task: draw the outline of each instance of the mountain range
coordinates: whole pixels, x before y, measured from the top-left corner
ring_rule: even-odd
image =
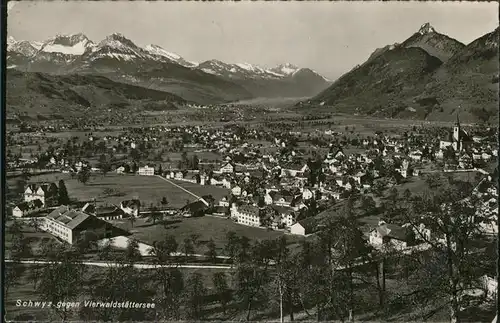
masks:
[[[472,121],[489,121],[498,120],[499,29],[485,35],[466,45],[435,30],[430,24],[426,22],[418,31],[402,42],[376,49],[365,62],[357,66],[339,78],[329,87],[306,102],[299,102],[295,108],[316,107],[337,112],[384,117],[450,121],[454,119],[459,107],[461,119]]]
[[[139,46],[121,34],[117,33],[108,36],[97,44],[83,34],[59,35],[42,42],[18,41],[11,37],[7,39],[7,68],[27,72],[37,72],[61,75],[72,74],[85,74],[102,75],[114,81],[122,82],[169,92],[198,103],[219,103],[259,97],[311,96],[326,88],[331,82],[311,69],[297,67],[290,64],[284,64],[271,68],[265,68],[250,64],[231,64],[213,60],[197,63],[189,61],[174,53],[168,51],[157,45]]]

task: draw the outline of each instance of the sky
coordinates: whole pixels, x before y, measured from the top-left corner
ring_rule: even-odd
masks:
[[[140,46],[156,44],[189,60],[199,62],[215,58],[228,63],[248,63],[269,67],[284,63],[291,63],[300,67],[308,67],[331,79],[335,79],[356,65],[363,63],[376,48],[403,41],[417,31],[427,21],[438,31],[466,44],[498,27],[498,2],[492,2],[323,2],[224,2],[86,1],[22,1],[8,4],[8,34],[18,40],[42,41],[59,34],[72,34],[81,32],[96,43],[113,33],[119,32]]]

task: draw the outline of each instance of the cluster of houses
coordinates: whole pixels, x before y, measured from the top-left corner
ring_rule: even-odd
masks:
[[[34,184],[27,185],[23,194],[23,201],[17,205],[12,209],[12,215],[15,217],[22,217],[37,213],[49,207],[56,205],[58,196],[59,188],[55,183],[40,183]]]
[[[163,127],[147,129],[139,133],[100,137],[106,147],[117,142],[134,150],[150,143],[161,144],[167,139],[183,138],[181,145],[185,148],[207,151],[223,156],[223,163],[199,162],[195,169],[173,167],[169,165],[140,164],[134,169],[136,174],[143,176],[159,175],[169,179],[228,188],[230,195],[212,204],[187,205],[182,211],[185,215],[200,214],[199,210],[218,216],[228,216],[243,225],[284,229],[296,234],[308,234],[314,232],[318,226],[314,218],[299,219],[299,214],[314,201],[321,203],[345,198],[356,192],[368,193],[374,191],[376,182],[383,179],[390,185],[395,185],[412,177],[419,177],[424,171],[425,165],[440,159],[448,161],[451,150],[460,168],[470,169],[475,160],[487,160],[497,156],[497,148],[483,138],[470,135],[462,128],[458,119],[449,136],[438,142],[422,142],[420,137],[382,136],[360,138],[357,150],[364,152],[347,154],[342,147],[331,145],[327,154],[312,157],[292,144],[293,139],[307,141],[310,136],[296,131],[287,133],[270,131],[264,132],[253,129],[243,132],[236,128],[204,129],[198,126],[167,128]],[[139,208],[125,202],[121,205],[96,208],[91,202],[83,211],[108,220],[139,214]],[[33,196],[50,194],[46,189],[36,188],[37,194],[31,189],[25,193],[25,204],[17,205],[16,216],[23,216],[41,207]],[[84,167],[91,167],[90,163],[82,160],[70,164],[68,159],[58,155],[50,158],[49,164],[60,165],[65,172],[77,172]],[[402,237],[403,229],[396,229],[390,224],[381,224],[380,229],[372,234]],[[119,174],[130,172],[131,168],[122,164],[114,170]],[[270,143],[269,147],[274,147],[274,153],[263,153],[264,147],[261,142]],[[94,136],[88,136],[87,141],[95,141]],[[44,196],[42,200],[42,209],[46,205]],[[326,136],[332,136],[331,130]]]

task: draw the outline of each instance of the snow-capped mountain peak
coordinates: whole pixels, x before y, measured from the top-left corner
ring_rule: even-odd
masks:
[[[281,64],[275,67],[270,69],[270,71],[286,76],[291,75],[299,70],[300,68],[290,63],[284,63],[286,64]]]
[[[144,48],[149,54],[156,55],[162,57],[186,67],[193,67],[199,64],[196,64],[198,63],[188,61],[183,58],[179,55],[175,53],[169,52],[157,45],[152,44],[148,45]]]
[[[9,37],[7,43],[7,50],[10,52],[14,52],[20,54],[21,54],[27,57],[31,57],[35,55],[38,51],[38,50],[31,42],[27,41],[16,41],[13,37]]]
[[[50,62],[56,65],[72,64],[86,68],[90,66],[95,66],[99,69],[107,69],[109,64],[121,64],[115,61],[128,62],[127,68],[134,69],[133,65],[140,62],[144,66],[155,66],[155,64],[174,63],[192,69],[200,70],[212,74],[238,80],[252,79],[256,80],[261,79],[276,80],[294,77],[296,73],[304,70],[290,63],[279,65],[273,68],[269,68],[249,63],[228,63],[215,59],[209,60],[202,63],[191,62],[176,53],[166,50],[159,45],[151,44],[143,47],[138,45],[120,33],[113,33],[96,43],[92,42],[87,36],[81,33],[63,35],[59,34],[43,42],[17,41],[12,37],[8,37],[8,51],[22,55],[34,62]],[[121,68],[121,65],[109,65],[113,68]]]
[[[418,33],[420,33],[422,35],[431,33],[435,33],[437,31],[429,24],[431,23],[424,23],[420,28]]]
[[[169,52],[165,50],[161,47],[157,45],[151,44],[145,47],[145,49],[151,53],[154,54],[166,57],[173,60],[178,60],[182,57],[174,53]]]
[[[123,48],[137,49],[138,47],[137,45],[123,35],[119,33],[114,33],[110,35],[109,35],[103,40],[98,44],[98,47],[110,47],[118,49]]]
[[[248,63],[237,63],[239,64],[234,64],[241,68],[248,71],[253,72],[257,72],[261,73],[266,71],[262,68],[258,66]]]
[[[58,53],[68,55],[81,55],[89,48],[93,47],[94,43],[88,39],[85,35],[81,33],[65,35],[57,35],[44,42],[39,49],[40,51],[48,53]]]

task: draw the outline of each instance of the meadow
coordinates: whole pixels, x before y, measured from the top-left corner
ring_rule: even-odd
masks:
[[[163,240],[168,235],[174,236],[180,246],[186,238],[196,235],[199,243],[195,250],[197,254],[203,254],[208,250],[206,245],[210,239],[214,240],[218,254],[225,255],[223,249],[227,242],[226,235],[230,231],[234,232],[238,237],[244,236],[248,237],[251,241],[276,239],[282,236],[284,233],[277,231],[240,225],[229,219],[210,216],[185,218],[181,217],[168,217],[163,221],[159,221],[154,225],[146,219],[142,218],[137,220],[133,225],[125,219],[121,220],[110,221],[115,225],[132,233],[130,237],[147,244],[151,244],[155,241]],[[290,244],[298,242],[301,238],[297,236],[287,235],[287,239]]]

